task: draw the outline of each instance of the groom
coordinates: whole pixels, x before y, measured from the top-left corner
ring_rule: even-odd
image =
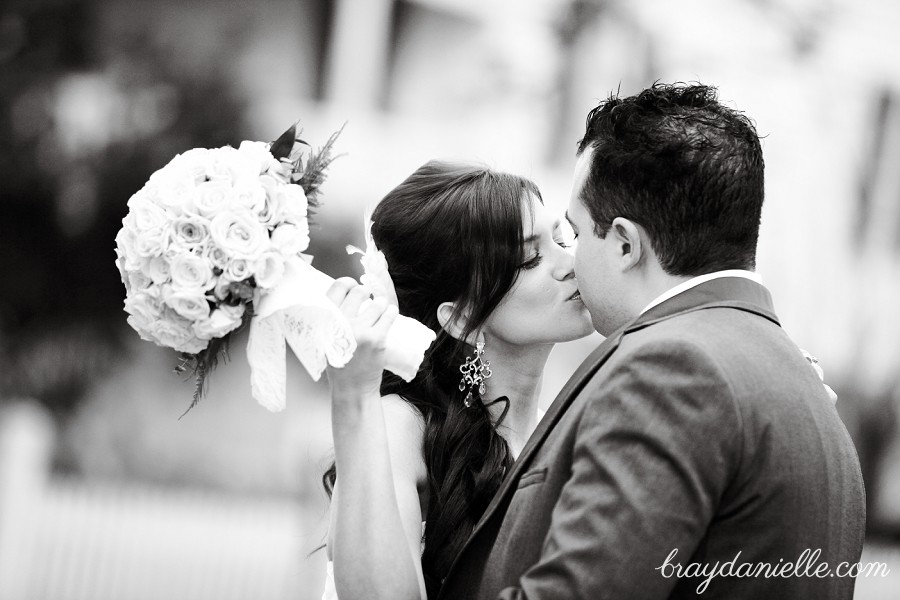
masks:
[[[856,451],[818,375],[780,326],[769,294],[753,271],[763,196],[763,159],[757,133],[747,117],[720,104],[709,86],[656,85],[631,98],[610,98],[591,112],[579,147],[574,186],[567,215],[578,237],[574,268],[583,300],[605,342],[584,362],[554,401],[445,579],[440,599],[620,599],[707,598],[748,599],[852,598],[855,581],[845,570],[860,559],[864,529],[864,493]]]

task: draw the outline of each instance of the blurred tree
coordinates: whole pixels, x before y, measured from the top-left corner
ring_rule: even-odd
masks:
[[[112,4],[86,0],[19,1],[0,9],[0,161],[0,360],[4,365],[0,379],[0,400],[14,396],[35,397],[63,418],[76,406],[86,386],[113,366],[120,355],[122,334],[130,335],[122,310],[123,288],[114,265],[114,239],[127,210],[126,202],[151,174],[177,153],[196,146],[215,147],[242,140],[243,104],[223,64],[205,65],[201,72],[183,66],[179,54],[160,38],[160,29],[141,22],[140,12],[132,17],[137,35],[126,38],[110,30],[105,14]],[[240,46],[241,36],[231,35],[229,43]]]

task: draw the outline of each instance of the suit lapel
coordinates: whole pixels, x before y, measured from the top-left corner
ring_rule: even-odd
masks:
[[[616,350],[623,336],[675,316],[698,310],[723,307],[751,312],[780,325],[774,310],[770,294],[764,287],[748,279],[731,277],[712,280],[690,289],[654,307],[606,338],[602,344],[585,359],[557,396],[531,436],[511,469],[506,475],[499,489],[448,571],[448,578],[452,576],[460,559],[479,532],[492,517],[496,510],[515,488],[520,474],[530,463],[531,459],[558,422],[567,408],[578,395],[586,384]]]
[[[447,579],[453,574],[461,558],[478,533],[486,524],[499,505],[516,483],[519,475],[528,463],[531,456],[537,449],[561,417],[565,409],[575,398],[586,383],[613,352],[621,339],[624,328],[606,338],[582,363],[557,396],[531,436],[510,470],[505,476],[503,482],[461,550],[454,559],[448,572]]]
[[[531,457],[561,417],[565,410],[585,385],[617,347],[624,328],[607,338],[582,363],[557,396],[529,439],[510,470],[505,476],[501,486],[473,531],[473,536],[493,512],[502,499],[518,479],[519,475],[530,461]]]

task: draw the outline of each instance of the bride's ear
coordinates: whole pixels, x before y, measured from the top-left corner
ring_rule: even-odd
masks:
[[[442,329],[452,337],[458,340],[465,330],[467,324],[468,310],[457,310],[457,305],[453,302],[444,302],[437,308],[437,319]]]

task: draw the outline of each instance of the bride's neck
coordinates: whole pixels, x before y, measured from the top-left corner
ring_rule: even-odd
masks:
[[[485,359],[491,362],[492,377],[485,382],[486,388],[485,401],[489,403],[500,396],[506,396],[509,400],[509,409],[497,429],[507,442],[516,458],[537,424],[537,414],[546,362],[553,347],[552,344],[524,347],[502,346],[498,344],[492,344],[493,348],[485,353]],[[505,403],[501,402],[488,407],[494,419],[498,419],[506,407]]]

